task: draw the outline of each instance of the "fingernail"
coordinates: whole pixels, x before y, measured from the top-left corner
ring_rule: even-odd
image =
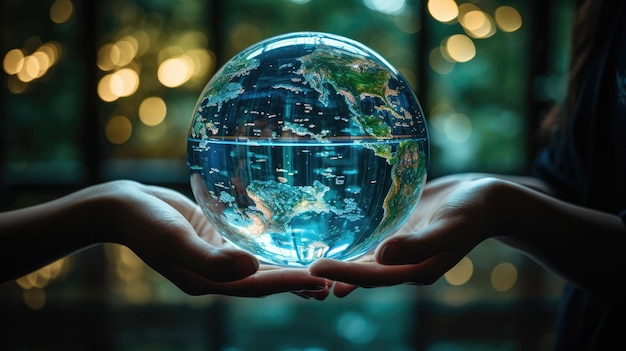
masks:
[[[384,263],[394,263],[398,261],[400,252],[400,243],[396,242],[389,242],[382,248],[381,255],[381,262]]]

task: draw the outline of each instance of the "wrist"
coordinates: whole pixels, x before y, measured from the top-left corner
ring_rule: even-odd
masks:
[[[72,227],[81,232],[81,240],[88,244],[95,244],[107,242],[121,243],[124,239],[120,236],[121,230],[121,226],[120,219],[127,218],[123,215],[128,212],[127,203],[125,199],[130,188],[135,183],[124,181],[113,181],[94,185],[74,193],[64,198],[68,211],[77,222]]]

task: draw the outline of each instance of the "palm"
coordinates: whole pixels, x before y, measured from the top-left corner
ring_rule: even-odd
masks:
[[[471,214],[480,211],[483,207],[473,205],[480,194],[476,186],[471,183],[474,179],[471,175],[466,177],[448,177],[428,183],[414,212],[404,225],[394,234],[369,253],[352,262],[342,262],[324,259],[319,260],[312,265],[311,270],[313,274],[335,280],[335,295],[344,296],[359,286],[364,287],[386,286],[407,283],[421,285],[433,283],[452,267],[483,238],[480,236],[482,223],[476,222]],[[388,264],[381,264],[381,256],[389,253],[389,242],[412,240],[410,262],[400,262]],[[475,233],[471,235],[459,235],[460,232]]]
[[[165,188],[150,186],[133,185],[124,190],[123,206],[116,208],[125,220],[117,223],[116,229],[122,228],[128,234],[120,242],[130,247],[141,259],[184,291],[191,295],[210,294],[220,294],[238,296],[262,296],[282,292],[305,291],[317,291],[311,295],[322,299],[328,292],[325,279],[311,276],[304,269],[286,269],[263,265],[257,266],[258,262],[251,254],[235,248],[222,238],[195,203],[180,193]]]

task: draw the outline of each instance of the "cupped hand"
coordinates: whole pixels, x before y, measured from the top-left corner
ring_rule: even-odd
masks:
[[[260,265],[256,258],[249,253],[232,247],[219,235],[196,204],[184,195],[173,190],[155,186],[149,186],[129,181],[115,181],[98,186],[91,191],[98,204],[106,206],[98,213],[106,213],[106,218],[102,218],[103,234],[104,238],[100,241],[113,241],[127,246],[135,252],[144,262],[190,295],[219,294],[234,296],[257,297],[283,292],[293,292],[322,299],[328,295],[329,285],[324,278],[311,276],[307,269],[284,268],[265,265]]]
[[[359,287],[378,287],[402,284],[429,285],[436,281],[459,261],[480,242],[493,235],[499,208],[500,188],[507,185],[503,181],[491,178],[479,179],[472,175],[446,177],[427,183],[419,203],[405,225],[389,238],[385,240],[372,252],[354,261],[344,262],[328,259],[319,259],[310,266],[311,274],[336,281],[333,293],[341,298]]]

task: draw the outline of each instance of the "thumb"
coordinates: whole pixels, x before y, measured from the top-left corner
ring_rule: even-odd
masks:
[[[414,234],[407,234],[395,235],[382,243],[377,249],[375,255],[378,262],[382,264],[394,265],[405,264],[415,264],[420,263],[432,257],[446,252],[458,250],[458,243],[451,241],[448,235],[444,235],[451,229],[445,225],[439,224],[431,224]]]
[[[259,262],[253,255],[245,251],[233,248],[216,248],[198,237],[192,237],[187,240],[185,240],[176,248],[171,251],[169,259],[164,260],[171,266],[176,266],[192,272],[214,282],[227,282],[241,279],[255,273],[259,267]],[[157,257],[154,261],[158,263],[161,259]]]

